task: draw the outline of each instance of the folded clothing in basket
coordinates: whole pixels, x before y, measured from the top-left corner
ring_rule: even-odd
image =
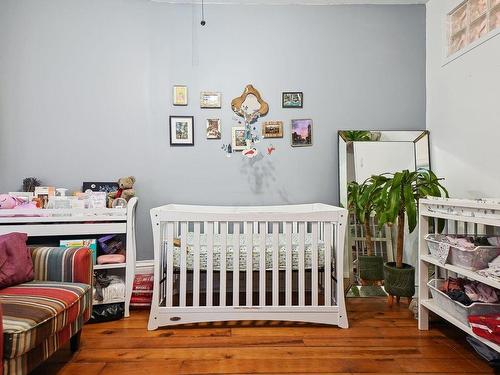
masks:
[[[466,306],[468,306],[475,302],[494,303],[499,302],[499,296],[497,290],[487,285],[477,281],[473,281],[462,278],[454,278],[450,277],[441,286],[440,290],[446,294],[452,299],[461,303]]]
[[[500,343],[500,314],[492,314],[490,315],[471,315],[468,317],[469,323],[474,333],[481,337],[493,342]]]
[[[488,237],[471,237],[473,236],[467,237],[445,236],[441,238],[441,242],[445,242],[450,244],[461,248],[465,250],[474,250],[478,246],[490,246],[490,243]]]
[[[479,274],[482,276],[494,279],[498,281],[500,281],[500,256],[498,256],[492,262],[488,263],[488,265],[490,267],[477,271],[478,275]]]

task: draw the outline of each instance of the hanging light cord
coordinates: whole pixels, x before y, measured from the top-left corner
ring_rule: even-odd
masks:
[[[206,22],[204,18],[204,0],[201,0],[201,25],[204,26],[205,26]]]

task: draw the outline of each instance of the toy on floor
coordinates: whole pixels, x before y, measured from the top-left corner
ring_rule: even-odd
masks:
[[[108,193],[107,198],[108,196],[108,208],[112,208],[114,199],[123,198],[128,202],[129,199],[135,196],[135,190],[132,188],[136,180],[132,175],[128,177],[123,177],[118,180],[119,189],[116,191]]]

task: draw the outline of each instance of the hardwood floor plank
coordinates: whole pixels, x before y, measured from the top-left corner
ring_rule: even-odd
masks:
[[[404,304],[388,308],[385,298],[349,298],[347,302],[350,328],[346,330],[325,325],[313,325],[304,323],[259,321],[251,322],[225,322],[193,324],[162,328],[155,331],[147,331],[148,311],[133,311],[130,318],[112,322],[84,326],[80,351],[73,355],[65,348],[36,370],[33,375],[76,374],[102,375],[208,374],[304,374],[308,373],[355,374],[377,373],[384,374],[412,374],[493,374],[493,370],[473,352],[466,342],[463,333],[448,324],[432,324],[431,331],[418,331],[413,315]]]

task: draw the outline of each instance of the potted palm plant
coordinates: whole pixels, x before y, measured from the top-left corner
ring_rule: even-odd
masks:
[[[437,177],[431,170],[422,170],[412,172],[405,170],[396,173],[390,178],[386,178],[378,200],[379,205],[376,209],[379,213],[379,225],[397,223],[396,261],[384,263],[384,287],[389,296],[389,304],[393,303],[393,297],[396,296],[398,301],[400,297],[408,297],[410,301],[415,292],[415,268],[403,262],[403,253],[405,230],[405,221],[407,217],[409,233],[413,232],[417,226],[418,200],[427,196],[448,196],[448,191],[439,183],[442,179]]]
[[[350,210],[355,214],[357,221],[363,225],[366,249],[366,255],[362,255],[358,257],[358,270],[361,283],[381,281],[384,277],[383,270],[383,257],[374,255],[374,249],[372,227],[370,224],[372,214],[375,213],[376,207],[380,205],[378,201],[381,197],[381,192],[383,188],[383,179],[375,176],[368,179],[361,184],[354,181],[348,184],[348,205]]]

